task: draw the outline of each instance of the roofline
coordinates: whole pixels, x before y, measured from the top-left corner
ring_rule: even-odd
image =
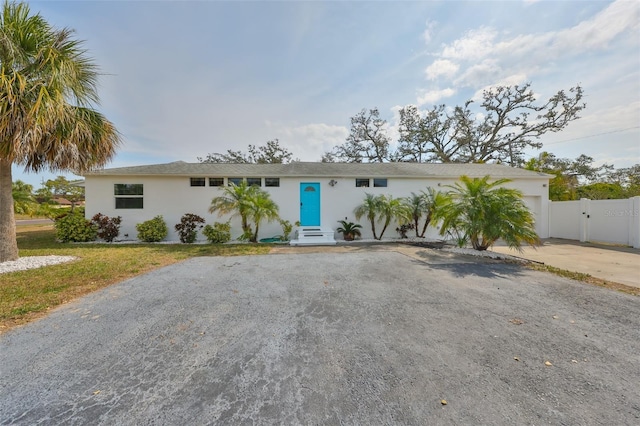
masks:
[[[175,163],[167,163],[97,170],[92,172],[86,172],[84,176],[97,177],[132,176],[153,177],[254,177],[246,171],[237,172],[229,170],[212,173],[202,173],[198,170],[188,171],[144,172],[143,168],[158,166],[167,166]],[[367,177],[366,173],[361,171],[349,173],[342,171],[331,173],[283,173],[279,170],[275,170],[272,174],[265,170],[259,170],[255,177],[303,178],[344,178]],[[414,173],[404,174],[386,174],[382,176],[368,176],[369,177],[379,177],[407,179],[415,178],[430,179],[456,179],[463,175],[474,177],[480,177],[492,174],[486,173],[463,173],[456,175],[435,173],[431,171],[422,175]],[[496,176],[496,179],[502,178],[535,180],[540,179],[552,179],[553,175],[537,171],[513,168],[515,170],[526,171],[526,174],[514,176]],[[250,167],[255,166],[259,168],[280,167],[296,163],[282,164],[258,164],[236,163],[219,163],[224,167],[231,166]],[[457,167],[464,163],[410,163],[414,164],[429,164],[437,168],[456,165]],[[394,163],[354,163],[360,166],[367,165],[392,164]],[[193,163],[175,162],[187,165],[201,166],[206,163]],[[325,163],[329,165],[349,165],[353,163]],[[509,168],[511,166],[496,164],[487,164],[487,166],[499,166]],[[324,164],[319,162],[297,162],[302,163]],[[471,163],[476,167],[480,163]],[[214,162],[210,166],[217,166]],[[141,171],[135,171],[138,167]]]

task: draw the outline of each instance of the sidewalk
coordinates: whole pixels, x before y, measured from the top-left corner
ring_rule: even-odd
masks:
[[[640,288],[640,250],[626,247],[578,242],[579,241],[550,238],[543,240],[543,245],[535,249],[528,247],[524,248],[522,254],[503,245],[495,245],[491,250],[495,252],[512,255],[526,259],[543,263],[547,265],[575,272],[585,273],[601,279]]]

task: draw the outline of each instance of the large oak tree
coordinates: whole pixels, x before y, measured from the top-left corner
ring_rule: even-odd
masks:
[[[366,162],[401,161],[414,162],[464,163],[499,162],[519,167],[524,161],[524,151],[528,148],[542,148],[540,137],[547,133],[561,131],[571,122],[579,117],[579,113],[585,106],[582,100],[584,92],[579,85],[568,90],[560,90],[546,101],[537,99],[528,83],[522,86],[499,86],[483,91],[481,102],[468,101],[462,106],[448,108],[444,105],[434,106],[431,110],[424,112],[410,105],[400,109],[398,126],[399,138],[396,149],[392,149],[387,131],[387,122],[379,117],[378,109],[363,110],[351,119],[351,132],[345,143],[324,154],[323,161]]]

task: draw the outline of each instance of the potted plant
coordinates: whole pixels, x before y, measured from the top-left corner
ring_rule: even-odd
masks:
[[[341,224],[341,228],[340,226],[336,231],[342,233],[345,241],[353,241],[356,237],[360,237],[361,233],[360,228],[363,227],[359,224],[355,224],[352,222],[348,222],[344,220],[337,221]]]

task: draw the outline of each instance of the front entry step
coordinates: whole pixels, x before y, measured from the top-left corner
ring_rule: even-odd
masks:
[[[334,229],[323,227],[307,227],[303,226],[296,229],[296,238],[290,241],[290,245],[294,246],[305,245],[336,245],[336,242],[334,238]]]

